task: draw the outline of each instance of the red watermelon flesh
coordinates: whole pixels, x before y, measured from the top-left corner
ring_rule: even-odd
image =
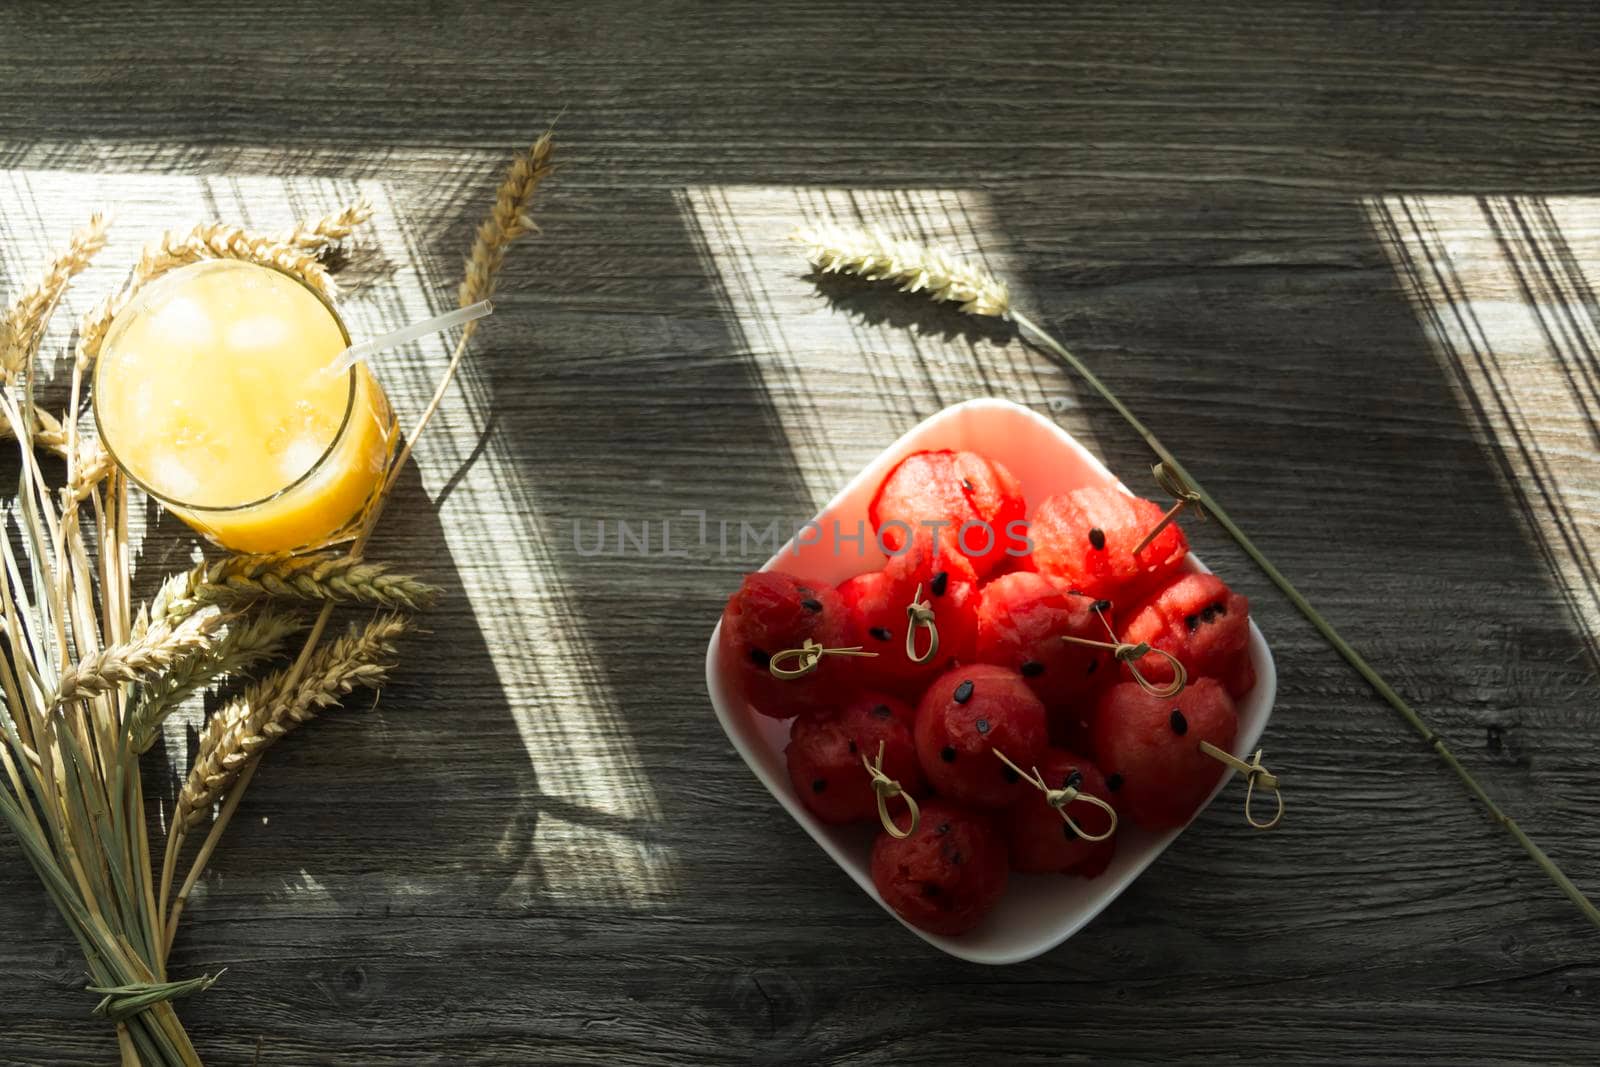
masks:
[[[1011,868],[1020,872],[1085,872],[1090,878],[1102,871],[1115,849],[1115,835],[1097,843],[1080,837],[1048,802],[1045,794],[1035,788],[1010,811],[1007,831]],[[1058,789],[1072,786],[1109,803],[1112,796],[1101,773],[1091,761],[1064,749],[1050,749],[1036,766],[1049,787]],[[1099,835],[1112,828],[1111,817],[1099,807],[1083,801],[1074,801],[1065,808],[1076,823],[1089,833]]]
[[[1072,588],[1097,598],[1128,601],[1175,569],[1187,553],[1187,540],[1175,522],[1166,526],[1136,558],[1133,549],[1160,520],[1165,511],[1154,502],[1133,497],[1115,488],[1087,487],[1049,497],[1036,508],[1029,530],[1034,568]]]
[[[932,933],[954,936],[975,928],[1003,895],[1007,879],[1006,842],[988,817],[939,798],[924,803],[917,831],[902,840],[880,832],[873,850],[871,868],[874,885],[883,900],[908,923]]]
[[[991,664],[966,664],[953,669],[933,681],[919,703],[914,732],[918,754],[926,779],[938,792],[960,802],[987,809],[1005,808],[1020,799],[1028,786],[993,753],[996,748],[1024,770],[1043,756],[1048,743],[1046,710],[1020,674]]]
[[[836,706],[813,710],[799,717],[792,726],[785,757],[791,780],[804,805],[825,822],[839,824],[878,819],[876,796],[861,756],[875,762],[882,744],[882,771],[906,792],[919,797],[924,787],[912,735],[914,712],[909,704],[883,693],[863,692]],[[890,808],[892,814],[905,818],[898,800]]]
[[[1093,610],[1093,598],[1070,595],[1052,580],[1037,573],[1013,572],[983,585],[977,623],[977,660],[1018,671],[1052,714],[1052,721],[1071,704],[1080,703],[1110,674],[1108,653],[1061,640],[1062,635],[1107,641],[1106,629]]]
[[[947,451],[916,452],[901,461],[886,477],[869,505],[868,519],[886,551],[897,554],[907,543],[924,540],[967,557],[980,577],[1008,558],[1007,549],[1020,550],[1021,540],[1011,526],[1025,518],[1026,506],[1021,484],[1002,464],[975,453]],[[932,528],[925,523],[943,523]]]
[[[830,648],[852,645],[849,611],[835,587],[774,571],[748,574],[738,590],[729,599],[722,617],[720,644],[725,663],[730,664],[745,699],[758,713],[783,720],[836,699],[842,693],[858,687],[850,669],[861,660],[824,656],[814,672],[796,679],[778,679],[769,672],[770,657],[784,650],[801,647],[808,638]]]
[[[879,653],[876,658],[855,660],[862,679],[915,700],[927,683],[956,661],[971,660],[975,650],[979,593],[972,567],[963,557],[940,555],[936,561],[930,545],[922,543],[891,559],[884,570],[856,576],[841,584],[840,591],[850,613],[854,634],[865,650]],[[909,619],[906,609],[915,596],[932,607],[939,636],[939,652],[926,664],[915,664],[904,652]],[[918,632],[916,647],[919,652],[927,647],[927,633]]]
[[[1117,684],[1102,694],[1094,721],[1093,738],[1099,768],[1104,772],[1116,808],[1140,826],[1153,831],[1181,827],[1193,816],[1225,771],[1224,765],[1199,751],[1201,740],[1231,753],[1237,730],[1235,705],[1222,685],[1212,678],[1199,678],[1173,698],[1159,698],[1131,682]]]
[[[1191,677],[1214,677],[1221,681],[1235,699],[1252,690],[1256,677],[1249,655],[1249,604],[1247,598],[1235,592],[1214,575],[1197,573],[1177,576],[1123,618],[1122,638],[1133,644],[1143,643],[1175,655]],[[1172,667],[1162,656],[1146,656],[1137,663],[1142,675],[1157,685],[1171,681]]]

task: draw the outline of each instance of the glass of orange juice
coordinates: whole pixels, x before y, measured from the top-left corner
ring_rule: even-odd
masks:
[[[350,535],[385,477],[396,435],[394,418],[382,389],[364,363],[333,374],[328,370],[352,341],[336,309],[302,280],[273,268],[236,260],[209,260],[174,270],[142,289],[114,321],[102,345],[92,390],[100,439],[128,477],[194,528],[228,549],[252,554],[318,548]]]

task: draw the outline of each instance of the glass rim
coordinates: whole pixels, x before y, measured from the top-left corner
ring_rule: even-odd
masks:
[[[97,438],[121,473],[148,495],[171,508],[195,513],[224,514],[259,507],[275,500],[294,490],[320,471],[342,441],[352,421],[356,403],[358,364],[348,368],[348,386],[345,410],[339,425],[327,446],[305,472],[286,485],[256,500],[230,505],[204,505],[189,503],[156,490],[132,472],[118,455],[105,431],[99,408],[100,388],[99,377],[105,362],[103,350],[96,358],[91,393],[91,406],[94,413]],[[142,296],[188,270],[219,265],[245,265],[272,271],[290,279],[317,299],[333,319],[347,348],[353,343],[348,327],[336,307],[328,297],[296,274],[275,265],[248,260],[220,257],[203,259],[165,273],[144,289]],[[111,337],[120,318],[134,310],[135,304],[126,308],[115,317],[107,331],[107,339]]]

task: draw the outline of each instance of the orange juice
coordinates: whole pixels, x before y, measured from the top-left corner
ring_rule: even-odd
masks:
[[[380,486],[391,452],[395,424],[382,389],[363,364],[337,374],[327,370],[351,341],[337,313],[316,292],[285,272],[241,261],[213,260],[181,268],[148,285],[115,320],[102,346],[94,384],[94,404],[101,439],[128,476],[194,528],[235,552],[274,552],[319,546],[346,533]]]

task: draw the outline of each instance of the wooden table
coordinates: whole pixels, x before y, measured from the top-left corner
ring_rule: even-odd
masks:
[[[20,5],[0,18],[0,289],[14,288],[96,203],[118,209],[117,242],[73,302],[85,307],[159,230],[214,216],[268,229],[367,193],[383,214],[344,260],[352,317],[370,331],[449,304],[473,227],[508,153],[558,116],[563,169],[537,205],[545,236],[518,249],[462,380],[423,446],[376,548],[449,589],[381,703],[330,715],[271,753],[190,908],[173,972],[229,971],[181,1011],[209,1062],[262,1064],[1151,1061],[1577,1062],[1595,1057],[1598,935],[1213,525],[1190,527],[1198,551],[1246,592],[1277,656],[1281,689],[1266,752],[1286,783],[1290,814],[1276,833],[1250,832],[1228,794],[1116,904],[1063,948],[1029,964],[990,970],[943,957],[887,920],[779,810],[716,729],[702,684],[702,648],[725,593],[766,555],[694,544],[685,508],[732,520],[801,519],[898,433],[949,402],[1000,394],[1052,415],[1146,493],[1148,454],[1084,386],[1001,330],[847,283],[815,285],[783,236],[807,218],[862,218],[982,257],[1146,418],[1302,589],[1415,701],[1489,787],[1589,892],[1600,894],[1596,726],[1600,207],[1600,20],[1588,4],[1540,14],[1469,0],[1406,16],[1341,3],[969,5],[884,2],[869,5],[275,4],[227,14],[208,5]],[[110,1030],[89,1022],[81,958],[9,839],[0,846],[0,1058],[7,1064],[109,1062]],[[579,556],[572,533],[619,520],[674,523],[674,554]],[[414,418],[445,359],[437,344],[389,355],[380,367],[403,414]],[[165,797],[188,760],[197,708],[146,764],[152,791]],[[151,543],[146,581],[181,563],[189,546],[169,519]]]

